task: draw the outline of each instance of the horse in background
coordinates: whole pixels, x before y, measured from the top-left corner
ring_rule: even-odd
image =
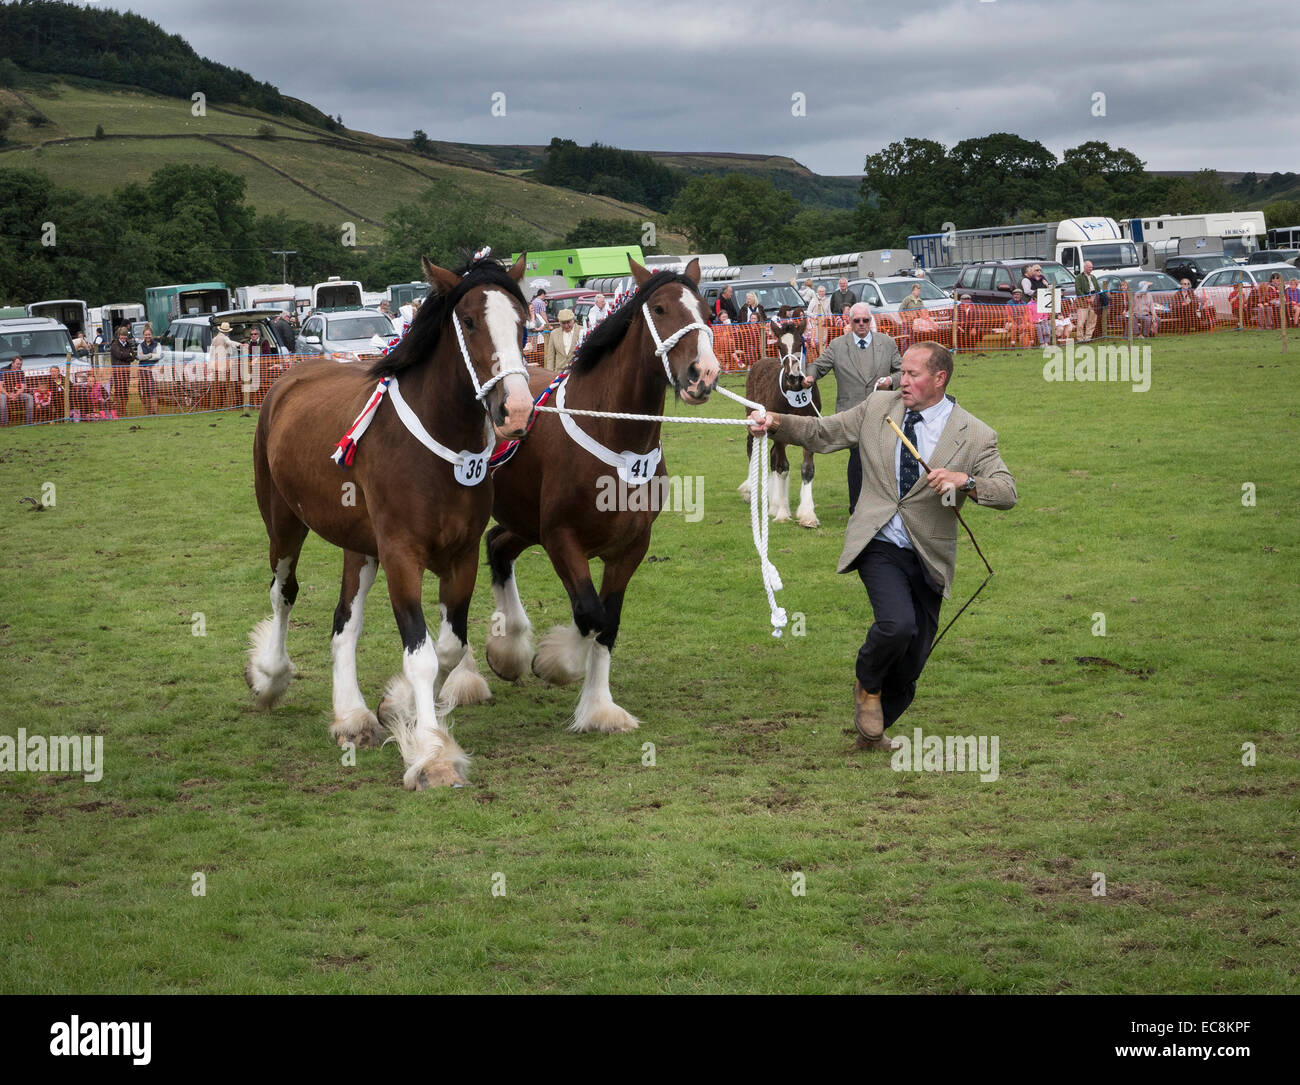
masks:
[[[408,789],[464,784],[468,758],[439,718],[439,693],[447,704],[487,700],[491,696],[467,649],[467,615],[476,577],[480,542],[494,499],[486,467],[496,437],[516,437],[526,432],[533,405],[521,350],[526,305],[519,287],[526,265],[522,254],[507,274],[494,260],[477,259],[456,273],[422,262],[432,292],[399,345],[371,368],[322,359],[295,366],[271,386],[260,411],[254,444],[254,488],[269,540],[271,617],[254,628],[245,677],[260,707],[271,708],[288,689],[294,670],[285,647],[289,618],[298,593],[297,562],[309,530],[344,550],[343,578],[333,625],[333,736],[338,744],[379,745],[382,724],[396,741],[406,764],[403,782]],[[355,650],[362,629],[364,601],[382,563],[403,647],[403,673],[391,681],[377,716],[368,709],[357,682]],[[436,642],[427,628],[421,602],[423,572],[429,568],[439,579],[440,627]]]
[[[750,368],[746,381],[746,398],[763,405],[768,411],[805,416],[820,416],[821,401],[817,387],[805,388],[806,358],[803,335],[806,321],[783,325],[773,321],[770,331],[780,357],[762,357]],[[789,498],[789,462],[785,444],[778,438],[779,431],[769,434],[772,444],[769,454],[769,504],[775,522],[788,522],[791,518]],[[800,502],[794,518],[802,527],[815,528],[820,526],[814,507],[812,485],[815,472],[813,452],[804,449],[802,460]],[[748,476],[738,491],[747,503],[751,498]],[[755,438],[750,434],[746,444],[746,461],[751,457]]]
[[[557,415],[540,413],[529,436],[496,472],[493,516],[498,522],[485,537],[496,609],[486,647],[487,662],[498,676],[514,682],[529,668],[544,681],[556,685],[584,682],[570,729],[576,731],[624,732],[638,727],[638,720],[613,701],[609,686],[611,654],[619,629],[625,590],[648,550],[652,526],[669,487],[660,441],[661,422]],[[720,376],[707,312],[698,292],[699,264],[693,259],[683,273],[649,270],[630,260],[638,290],[588,336],[555,394],[555,405],[589,410],[662,415],[669,387],[686,404],[706,403]],[[534,655],[530,623],[521,602],[514,574],[515,561],[529,545],[543,545],[569,596],[574,622],[548,631]],[[599,593],[594,586],[589,561],[598,556],[605,565]],[[533,392],[539,393],[551,379],[550,373],[534,373]]]

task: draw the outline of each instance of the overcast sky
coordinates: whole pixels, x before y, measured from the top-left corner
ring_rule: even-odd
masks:
[[[419,127],[435,139],[478,143],[545,144],[555,135],[642,150],[725,151],[790,155],[820,174],[858,174],[865,156],[904,136],[927,137],[946,143],[1006,130],[1040,141],[1057,154],[1090,138],[1133,149],[1152,169],[1299,170],[1300,15],[1294,3],[1271,0],[742,0],[638,3],[386,0],[132,0],[121,5],[184,37],[201,55],[243,69],[363,130],[403,138]],[[492,116],[493,94],[504,94],[504,116]],[[795,116],[795,93],[805,95],[806,115]]]

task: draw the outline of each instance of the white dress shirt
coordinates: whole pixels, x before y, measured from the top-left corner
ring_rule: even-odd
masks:
[[[952,411],[953,402],[946,394],[940,401],[921,411],[921,419],[915,426],[916,437],[914,443],[923,460],[929,461]],[[906,549],[914,549],[912,542],[903,524],[900,514],[896,513],[875,537]],[[894,491],[896,494],[901,470],[901,452],[903,447],[900,439],[895,446],[894,468]],[[925,476],[924,468],[919,468],[922,481]]]

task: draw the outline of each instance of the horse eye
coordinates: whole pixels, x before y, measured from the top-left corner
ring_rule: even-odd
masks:
[[[663,315],[665,311],[662,305],[657,305],[655,308],[655,313],[658,315]]]
[[[466,328],[472,330],[475,326],[474,322],[472,318],[468,316],[464,318],[464,324]]]

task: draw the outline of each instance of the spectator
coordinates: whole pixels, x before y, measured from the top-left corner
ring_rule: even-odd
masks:
[[[238,365],[232,365],[232,361],[238,354],[238,345],[230,336],[233,327],[227,322],[222,322],[218,327],[218,333],[213,337],[208,353],[207,376],[209,381],[222,381],[238,376]]]
[[[921,298],[921,287],[919,283],[914,284],[908,297],[904,299],[900,306],[900,312],[903,311],[925,308],[924,303]]]
[[[746,294],[745,305],[740,314],[739,323],[766,323],[766,316],[764,308],[759,302],[756,293],[750,292]]]
[[[979,313],[969,293],[963,293],[955,312],[956,332],[956,345],[958,349],[967,350],[973,349],[978,343],[981,335],[979,324]]]
[[[728,323],[739,323],[739,313],[734,298],[734,288],[728,283],[714,302],[714,312],[715,318],[725,311],[729,318]],[[715,323],[721,322],[715,319]]]
[[[279,354],[274,344],[268,339],[262,339],[259,326],[255,325],[250,329],[248,343],[248,351],[250,355],[258,355],[265,356]]]
[[[1079,342],[1087,341],[1095,335],[1098,329],[1098,312],[1101,306],[1101,294],[1099,282],[1093,274],[1093,263],[1085,260],[1082,271],[1075,279],[1076,297],[1075,317],[1077,322],[1077,338]]]
[[[73,353],[75,357],[89,359],[92,352],[91,346],[86,339],[84,332],[79,331],[72,341]]]
[[[1269,281],[1261,286],[1259,291],[1260,299],[1260,326],[1266,329],[1275,329],[1279,327],[1279,314],[1282,284],[1280,272],[1275,272],[1270,275]]]
[[[1293,327],[1300,326],[1300,280],[1290,278],[1285,285],[1284,295],[1288,310],[1288,326]]]
[[[162,352],[160,343],[154,339],[151,325],[145,325],[137,351],[137,388],[145,414],[157,414],[157,389],[154,373],[154,366],[161,360]]]
[[[1018,345],[1032,346],[1037,342],[1033,327],[1033,315],[1030,311],[1030,307],[1033,303],[1025,298],[1023,291],[1018,287],[1012,290],[1011,300],[1007,308],[1007,322],[1003,329],[1009,334],[1010,346],[1014,348]]]
[[[544,355],[544,365],[547,370],[557,372],[569,367],[580,339],[575,327],[575,315],[571,309],[565,308],[558,313],[559,327],[547,334]]]
[[[537,291],[530,304],[531,316],[530,329],[541,331],[546,329],[548,324],[546,310],[546,290],[542,288]]]
[[[96,355],[102,354],[104,350],[104,337],[101,330],[97,330],[93,343],[93,350]]]
[[[391,310],[391,306],[389,300],[381,300],[377,307],[379,312],[380,312],[391,321],[393,318],[393,314]]]
[[[131,366],[136,357],[135,345],[129,341],[129,328],[125,325],[120,325],[116,330],[116,335],[110,349],[111,374],[110,383],[110,397],[115,411],[125,411],[128,398]]]
[[[1150,283],[1146,281],[1140,281],[1134,300],[1134,311],[1139,337],[1156,337],[1159,327],[1159,317],[1156,311],[1154,299],[1150,292]]]
[[[834,315],[841,316],[845,315],[847,311],[858,299],[855,293],[849,286],[847,278],[841,277],[838,283],[838,289],[831,295],[831,308]]]
[[[802,286],[798,286],[793,278],[790,280],[792,285],[796,285],[805,306],[810,305],[815,295],[814,284],[812,278],[806,278],[803,282]]]
[[[1037,343],[1043,345],[1049,341],[1050,335],[1051,307],[1040,307],[1038,301],[1038,291],[1052,289],[1052,285],[1044,275],[1040,264],[1033,264],[1028,267],[1021,284],[1033,324]]]
[[[715,315],[714,323],[716,326],[727,325],[731,325],[733,322],[726,310],[722,310]]]
[[[598,294],[586,315],[585,324],[585,334],[590,334],[609,314],[611,310],[604,294]]]
[[[829,326],[832,313],[830,301],[825,286],[821,285],[817,287],[814,295],[807,308],[808,329],[807,330],[811,353],[819,353],[826,345],[829,340]]]
[[[1108,315],[1108,324],[1111,331],[1122,337],[1126,337],[1131,298],[1127,280],[1117,279],[1112,286],[1110,293],[1110,302],[1107,309]]]
[[[282,313],[272,324],[277,338],[291,353],[295,351],[297,338],[296,318],[290,314]],[[393,318],[396,324],[397,318]]]
[[[836,375],[837,388],[836,413],[851,409],[868,398],[874,390],[897,387],[901,360],[895,340],[881,332],[872,330],[872,316],[869,304],[858,302],[850,308],[850,330],[833,340],[824,352],[810,364],[805,382],[806,387],[833,369]],[[861,462],[857,455],[851,455],[848,462],[847,476],[850,516],[856,506],[862,484]]]
[[[1198,322],[1199,310],[1198,299],[1192,291],[1190,280],[1184,277],[1180,282],[1180,289],[1173,297],[1171,306],[1176,332],[1189,333],[1195,330]]]
[[[12,402],[24,407],[26,424],[31,425],[34,420],[35,401],[31,389],[28,387],[23,369],[23,359],[19,356],[14,356],[10,364],[0,371],[0,426],[8,425],[9,405]]]

